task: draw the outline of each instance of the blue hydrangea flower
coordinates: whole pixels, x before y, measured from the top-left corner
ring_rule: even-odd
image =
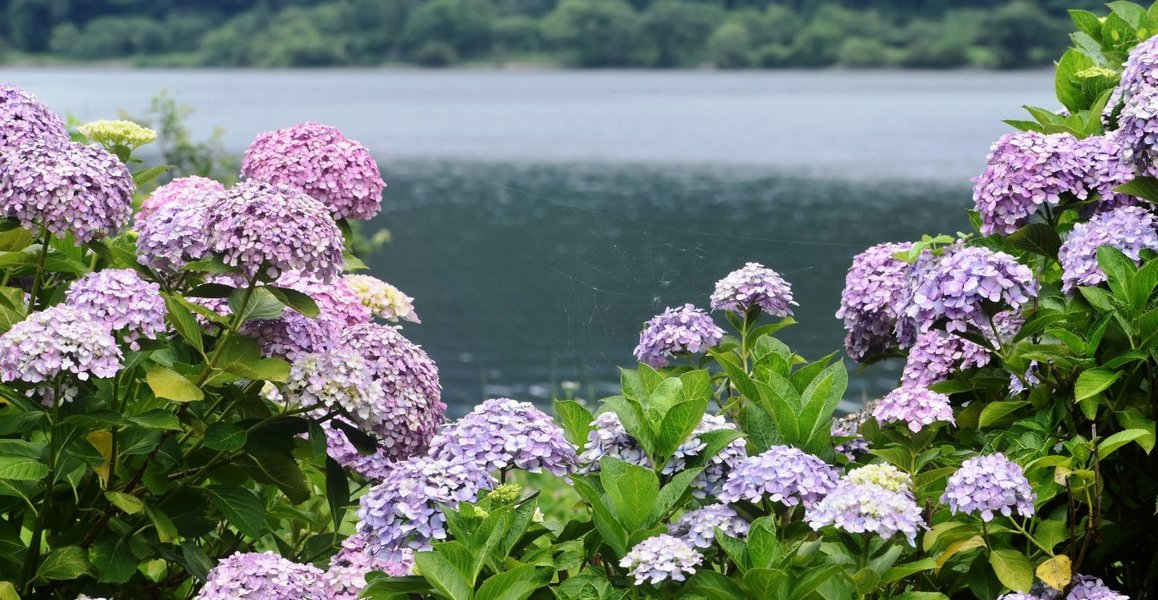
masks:
[[[755,262],[749,262],[743,267],[732,272],[716,283],[710,302],[712,310],[727,311],[742,315],[754,307],[760,308],[764,313],[778,317],[784,317],[792,314],[792,306],[797,304],[793,299],[791,286],[775,271]]]
[[[746,500],[753,503],[758,503],[765,499],[791,507],[798,505],[811,506],[825,496],[833,487],[837,480],[836,472],[820,459],[799,449],[787,446],[774,446],[763,453],[746,459],[735,468],[724,483],[718,496],[721,501],[731,503]]]
[[[634,355],[640,362],[655,368],[660,368],[668,365],[670,359],[682,354],[694,354],[708,349],[716,345],[722,340],[724,333],[712,320],[710,316],[690,303],[678,308],[669,308],[663,313],[649,320],[641,334],[639,343],[635,349]]]
[[[325,597],[325,584],[322,571],[313,565],[294,563],[272,552],[248,553],[238,552],[222,560],[211,570],[205,584],[195,598],[199,600],[235,600],[239,598],[261,598],[289,600],[311,600]]]
[[[715,529],[719,529],[729,536],[741,538],[747,534],[749,527],[748,522],[741,518],[735,510],[724,504],[714,504],[686,512],[668,527],[668,533],[681,538],[697,548],[708,548],[715,542]]]
[[[331,559],[329,567],[324,576],[327,594],[325,600],[357,600],[367,585],[365,577],[368,573],[380,571],[389,576],[402,576],[411,575],[413,568],[412,552],[404,551],[402,558],[395,560],[382,559],[370,551],[362,534],[354,534],[343,541],[341,550]]]
[[[858,483],[845,477],[822,500],[808,509],[805,519],[815,531],[830,526],[852,533],[873,533],[883,538],[889,538],[899,533],[905,537],[911,546],[915,546],[916,533],[925,526],[920,509],[910,491],[894,491],[873,483]]]
[[[1096,215],[1087,222],[1077,224],[1069,234],[1059,250],[1059,260],[1062,266],[1063,292],[1073,293],[1076,287],[1098,285],[1107,279],[1097,262],[1097,249],[1102,246],[1111,246],[1121,251],[1136,263],[1140,262],[1140,252],[1144,249],[1158,250],[1158,228],[1153,214],[1144,208],[1135,206],[1126,206]]]
[[[927,387],[949,379],[953,374],[963,370],[982,367],[988,364],[991,358],[989,351],[977,344],[955,335],[938,330],[930,330],[918,335],[909,352],[902,374],[902,384],[908,386]]]
[[[570,472],[577,462],[576,447],[566,440],[564,433],[551,417],[529,403],[502,398],[487,400],[461,419],[449,425],[437,434],[431,443],[430,454],[436,458],[450,459],[456,457],[476,462],[488,472],[513,468],[534,472],[545,470],[561,476]]]
[[[662,534],[644,540],[631,549],[620,561],[620,567],[629,569],[628,575],[634,577],[636,585],[650,584],[656,585],[666,581],[684,581],[689,575],[693,575],[703,558],[688,542],[670,535]]]
[[[948,422],[955,425],[955,420],[948,396],[931,391],[924,387],[908,385],[893,390],[877,403],[871,415],[881,424],[903,422],[909,430],[915,433],[936,422]]]
[[[983,521],[991,521],[997,512],[1009,517],[1015,509],[1020,515],[1027,518],[1033,515],[1036,496],[1020,467],[999,453],[970,458],[948,479],[945,491],[940,500],[942,504],[948,505],[953,514],[962,513],[979,515]]]
[[[896,345],[894,334],[898,318],[903,314],[905,294],[911,265],[894,257],[897,253],[911,250],[912,243],[886,243],[873,246],[854,257],[845,280],[845,286],[842,292],[840,308],[835,317],[842,319],[846,333],[845,346],[846,352],[853,360],[862,361],[867,357],[885,352]]]
[[[985,303],[997,303],[1017,310],[1037,295],[1037,284],[1030,269],[1008,254],[979,247],[968,247],[947,252],[915,282],[910,302],[904,313],[914,321],[919,331],[926,331],[941,319],[946,319],[945,330],[951,332],[964,332],[969,325],[981,329],[988,328],[989,320],[984,309]]]

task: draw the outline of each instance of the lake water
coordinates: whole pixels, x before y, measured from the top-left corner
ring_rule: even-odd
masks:
[[[224,127],[226,147],[240,153],[258,132],[310,119],[336,125],[375,151],[389,185],[381,214],[371,226],[389,228],[394,240],[369,261],[375,273],[414,296],[423,323],[404,330],[439,362],[447,401],[456,413],[488,397],[504,395],[543,403],[567,380],[580,383],[579,396],[596,397],[615,391],[616,366],[627,366],[642,323],[665,307],[690,302],[705,307],[714,281],[747,261],[759,261],[781,272],[795,287],[800,325],[783,332],[783,340],[813,358],[841,347],[843,333],[834,314],[850,258],[870,244],[965,229],[971,178],[982,170],[990,143],[1007,130],[1002,118],[1018,118],[1021,104],[1054,107],[1049,73],[899,72],[755,72],[261,71],[0,70],[0,79],[26,87],[50,105],[84,120],[144,112],[152,95],[164,88],[195,111],[190,121],[200,133]],[[901,365],[881,363],[853,376],[848,400],[877,396],[892,388]]]

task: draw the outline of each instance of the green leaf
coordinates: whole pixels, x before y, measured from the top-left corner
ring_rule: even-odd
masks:
[[[448,559],[435,552],[420,552],[414,555],[415,566],[425,579],[432,584],[435,589],[452,600],[471,600],[471,587],[462,574]]]
[[[582,452],[587,441],[587,437],[592,429],[591,423],[594,419],[592,412],[577,402],[568,400],[555,402],[555,411],[562,425],[567,440],[578,447],[578,452]]]
[[[304,316],[311,318],[316,318],[320,313],[319,308],[315,301],[308,295],[290,288],[268,286],[262,289],[267,289],[275,298],[287,307],[291,308]]]
[[[838,361],[822,370],[811,382],[801,395],[802,408],[798,420],[798,426],[804,441],[810,439],[814,434],[823,429],[827,431],[834,413],[847,388],[847,370],[842,361]]]
[[[288,381],[291,367],[287,361],[274,357],[269,358],[245,361],[238,361],[230,362],[224,365],[224,370],[247,379],[267,381],[281,383]]]
[[[128,542],[119,535],[114,533],[110,535],[103,535],[97,539],[90,549],[89,558],[97,573],[97,580],[103,583],[122,584],[128,581],[136,573],[138,561],[130,549]]]
[[[1098,248],[1096,252],[1098,264],[1106,274],[1109,286],[1115,297],[1122,301],[1129,301],[1128,295],[1129,283],[1136,268],[1135,262],[1118,249],[1111,246],[1104,245]]]
[[[127,493],[112,491],[105,491],[105,496],[112,504],[123,511],[127,514],[132,515],[139,513],[144,507],[143,501],[132,495]]]
[[[772,418],[764,408],[753,402],[743,404],[742,413],[742,421],[743,429],[748,432],[748,441],[750,448],[749,454],[753,456],[764,452],[773,446],[782,442],[779,432]]]
[[[1153,203],[1158,203],[1158,179],[1150,177],[1139,177],[1127,183],[1116,187],[1112,191],[1124,194],[1137,197]]]
[[[346,510],[350,502],[349,480],[343,468],[331,457],[327,456],[325,470],[326,496],[335,530],[339,529]]]
[[[789,596],[792,586],[792,578],[784,570],[763,568],[753,568],[744,573],[743,580],[745,586],[753,597],[762,599],[785,598]]]
[[[35,481],[45,478],[49,472],[49,467],[37,458],[22,456],[8,456],[0,455],[0,479],[23,481]]]
[[[1078,29],[1096,39],[1100,37],[1100,19],[1093,13],[1088,11],[1072,9],[1068,11],[1072,20]]]
[[[497,574],[487,579],[479,588],[474,597],[475,600],[524,600],[548,581],[541,575],[550,571],[531,565],[524,565]]]
[[[988,427],[1001,422],[1019,409],[1030,404],[1028,401],[1017,400],[1019,401],[1002,401],[992,402],[986,405],[981,412],[979,419],[979,427]]]
[[[1134,441],[1138,441],[1140,446],[1142,438],[1150,437],[1150,444],[1153,445],[1153,432],[1142,429],[1128,429],[1114,434],[1101,441],[1098,446],[1098,454],[1099,458],[1104,459],[1118,449],[1127,444]]]
[[[133,180],[136,187],[140,188],[152,182],[162,175],[174,168],[172,165],[160,165],[140,170],[132,175]]]
[[[298,504],[309,499],[311,495],[300,468],[297,463],[292,457],[281,454],[265,454],[261,455],[251,455],[249,459],[240,463],[243,469],[260,482],[275,484],[293,504]]]
[[[231,423],[215,422],[206,428],[203,439],[202,444],[207,448],[224,452],[233,452],[239,450],[245,446],[247,436],[246,431]]]
[[[882,582],[886,584],[893,583],[925,571],[930,571],[936,568],[936,561],[930,557],[894,566],[886,570],[882,577]]]
[[[989,562],[999,581],[1004,585],[1012,590],[1024,593],[1029,591],[1034,579],[1034,572],[1030,562],[1026,556],[1017,550],[1007,549],[1001,549],[990,552]]]
[[[745,594],[742,588],[730,578],[716,571],[700,570],[688,581],[687,590],[691,593],[713,600],[738,600],[744,598]]]
[[[619,555],[625,554],[628,549],[628,534],[604,502],[602,495],[594,485],[584,477],[573,477],[573,485],[576,491],[587,503],[591,508],[593,516],[592,520],[602,540]]]
[[[673,476],[668,483],[661,488],[657,496],[651,513],[646,520],[646,526],[662,521],[675,508],[688,490],[692,481],[702,472],[704,468],[690,468],[682,471]]]
[[[1097,395],[1109,388],[1122,375],[1122,371],[1113,371],[1102,368],[1097,368],[1084,371],[1079,375],[1075,385],[1075,401],[1079,402]]]
[[[41,562],[36,573],[36,579],[44,581],[63,580],[72,580],[84,575],[93,575],[93,570],[86,551],[78,546],[67,546],[53,549]]]
[[[14,585],[8,581],[0,581],[0,600],[20,600],[19,594],[18,594]]]
[[[659,481],[655,473],[648,469],[611,457],[604,457],[600,462],[600,477],[605,491],[625,531],[632,532],[641,528],[653,510],[659,491]]]
[[[1061,245],[1061,239],[1054,228],[1044,223],[1031,223],[1022,227],[1005,239],[1015,248],[1050,258],[1056,259]]]
[[[169,517],[158,509],[146,506],[145,511],[153,524],[159,539],[163,543],[167,543],[172,541],[177,538],[179,534],[177,528]]]
[[[150,388],[158,398],[164,398],[180,402],[196,401],[204,399],[204,394],[200,388],[191,381],[176,371],[160,365],[155,365],[146,372],[146,380]]]
[[[201,327],[192,313],[181,301],[168,294],[164,294],[167,311],[167,317],[169,322],[181,337],[192,347],[204,355],[204,350]]]
[[[164,409],[154,409],[134,417],[130,417],[130,421],[136,424],[149,429],[168,430],[181,430],[181,425],[176,415],[169,411]]]
[[[267,529],[267,524],[264,505],[253,492],[243,487],[232,485],[211,485],[204,489],[211,501],[223,517],[243,534],[254,539],[260,538]]]
[[[695,427],[700,424],[708,404],[708,399],[702,398],[684,401],[671,407],[664,415],[657,434],[655,444],[655,451],[658,458],[657,464],[665,464],[672,454],[691,434]]]
[[[280,318],[284,311],[285,305],[271,292],[272,288],[264,287],[258,287],[252,290],[243,312],[241,310],[246,295],[249,290],[245,288],[236,289],[230,296],[228,301],[229,308],[234,315],[241,314],[243,321],[256,320],[270,320]]]

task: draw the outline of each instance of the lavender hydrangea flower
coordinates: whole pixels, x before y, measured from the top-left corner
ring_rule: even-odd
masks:
[[[69,139],[66,124],[59,116],[44,105],[32,94],[14,85],[0,82],[0,154],[18,147],[27,142],[38,140],[51,144],[65,144]]]
[[[246,152],[242,165],[242,175],[252,179],[291,186],[324,203],[336,218],[367,219],[378,213],[385,184],[375,161],[367,149],[359,143],[348,139],[336,128],[313,122],[306,122],[290,127],[260,134]]]
[[[855,257],[846,277],[840,307],[835,316],[842,319],[846,331],[845,346],[847,354],[854,360],[859,362],[870,356],[885,352],[895,345],[894,330],[903,311],[902,301],[905,297],[911,265],[893,256],[898,253],[912,249],[912,243],[883,243],[871,247]]]
[[[35,231],[42,227],[59,238],[71,234],[76,243],[83,244],[102,237],[114,235],[130,220],[134,183],[128,169],[113,155],[99,147],[70,142],[58,143],[41,139],[28,142],[8,152],[5,159],[0,162],[0,209],[19,220],[24,228]]]
[[[1144,249],[1158,250],[1158,228],[1153,214],[1141,207],[1127,206],[1096,215],[1087,222],[1077,224],[1060,247],[1059,260],[1062,266],[1063,292],[1073,293],[1076,287],[1098,285],[1106,280],[1106,275],[1097,263],[1097,249],[1102,246],[1111,246],[1121,251],[1137,264],[1140,260],[1140,252]]]
[[[67,303],[87,313],[96,320],[106,324],[112,331],[124,332],[132,350],[139,350],[139,338],[155,339],[166,331],[165,320],[167,309],[158,284],[144,281],[133,269],[108,269],[98,272],[90,273],[72,283],[67,294]]]
[[[343,279],[338,278],[327,283],[301,273],[293,272],[284,274],[273,282],[274,286],[292,289],[312,297],[320,312],[313,319],[287,307],[279,318],[248,321],[241,328],[242,333],[257,340],[264,354],[294,360],[301,354],[322,351],[337,346],[343,330],[352,326],[367,323],[371,320],[370,312]],[[228,311],[226,304],[216,307]]]
[[[368,322],[343,331],[341,343],[362,355],[385,393],[386,397],[379,414],[382,423],[392,423],[392,427],[380,437],[386,454],[397,461],[425,451],[431,439],[444,418],[446,406],[441,400],[441,392],[436,365],[424,351],[401,335],[395,328]]]
[[[474,461],[488,472],[513,468],[534,472],[549,471],[561,477],[570,472],[577,462],[575,446],[566,440],[562,429],[546,414],[530,403],[502,398],[487,400],[461,419],[451,424],[438,433],[431,443],[430,455],[435,458],[449,459],[456,457]]]
[[[702,562],[703,558],[688,542],[670,535],[662,534],[644,540],[632,548],[620,561],[620,567],[629,569],[628,575],[634,577],[636,585],[650,584],[656,585],[666,581],[684,581],[686,577],[695,573],[698,565]]]
[[[381,482],[393,469],[395,462],[385,448],[380,445],[371,453],[363,454],[350,442],[346,434],[332,422],[328,422],[322,425],[327,441],[327,455],[335,460],[339,465],[352,470],[371,482]],[[335,417],[332,421],[343,420],[339,417]]]
[[[869,449],[869,444],[859,432],[859,428],[867,421],[871,413],[866,404],[866,409],[857,411],[834,419],[830,428],[830,437],[835,438],[848,438],[836,444],[833,452],[844,456],[851,461],[856,460],[859,455],[866,453]]]
[[[374,486],[360,499],[357,514],[359,518],[358,531],[364,536],[367,548],[383,560],[401,560],[405,555],[405,549],[420,551],[430,549],[433,541],[445,539],[447,535],[442,507],[475,501],[480,491],[494,486],[493,478],[472,462],[423,458],[410,458],[398,463],[382,482]]]
[[[792,296],[791,286],[775,271],[755,262],[748,262],[745,266],[730,273],[715,284],[715,288],[710,300],[711,309],[732,312],[742,316],[752,309],[757,307],[767,314],[778,317],[784,317],[792,314],[792,306],[797,305]]]
[[[907,386],[927,387],[949,379],[955,373],[962,370],[982,367],[988,364],[991,358],[989,351],[977,344],[952,334],[937,330],[930,330],[918,335],[910,351],[902,373],[902,383]]]
[[[70,373],[83,382],[90,377],[105,378],[114,376],[121,368],[122,353],[107,324],[97,320],[89,313],[68,305],[56,305],[45,310],[33,313],[0,336],[0,381],[8,382],[18,380],[33,383],[50,382],[62,373]]]
[[[207,231],[204,226],[208,208],[224,197],[224,191],[198,199],[190,199],[185,203],[172,202],[159,207],[145,218],[139,218],[135,224],[138,235],[137,242],[138,262],[151,268],[170,278],[175,277],[178,271],[187,264],[205,258],[209,252]]]
[[[1107,111],[1111,111],[1118,102],[1128,100],[1144,89],[1158,87],[1158,39],[1152,37],[1139,43],[1130,50],[1122,72],[1119,85],[1115,90],[1106,106]]]
[[[324,352],[301,354],[293,361],[286,387],[289,399],[302,406],[317,406],[316,413],[324,414],[335,409],[341,409],[345,414],[360,430],[383,437],[392,427],[392,423],[381,421],[380,414],[385,395],[380,384],[375,381],[369,368],[359,354],[346,348],[336,348]]]
[[[806,519],[811,527],[817,531],[829,525],[851,533],[874,533],[883,538],[889,538],[898,533],[902,534],[912,546],[916,545],[915,540],[918,530],[924,527],[921,511],[910,491],[894,491],[873,483],[857,483],[845,477],[822,500],[807,510]]]
[[[978,514],[984,522],[992,521],[997,512],[1009,517],[1014,510],[1028,519],[1034,514],[1034,503],[1036,496],[1020,467],[1000,453],[970,458],[948,479],[945,491],[939,502],[949,506],[952,513]]]
[[[718,496],[721,501],[731,503],[742,500],[757,503],[765,499],[791,507],[798,505],[811,506],[825,496],[835,485],[837,476],[834,470],[817,457],[790,446],[773,446],[762,454],[748,458],[735,468],[724,483]]]
[[[1073,586],[1068,594],[1064,595],[1064,600],[1130,600],[1128,596],[1119,593],[1109,588],[1098,578],[1079,574],[1073,577]],[[1061,592],[1039,582],[1035,584],[1028,594],[1022,593],[1011,593],[1000,596],[998,600],[1054,600]]]
[[[715,542],[715,532],[717,528],[727,535],[734,537],[742,537],[747,534],[749,527],[748,522],[742,519],[735,510],[724,504],[713,504],[702,508],[686,512],[673,523],[669,525],[668,533],[681,538],[697,548],[708,548]]]
[[[915,433],[936,422],[946,422],[956,424],[948,396],[931,391],[924,387],[907,385],[890,392],[878,403],[873,411],[873,417],[881,424],[900,422],[906,423],[909,430]]]
[[[344,276],[345,281],[374,316],[394,322],[400,319],[416,323],[421,322],[414,310],[413,299],[390,284],[368,275],[355,274]]]
[[[341,550],[331,559],[329,567],[324,576],[327,594],[325,600],[356,600],[365,588],[367,584],[365,577],[369,572],[380,571],[389,576],[396,577],[411,575],[413,568],[412,552],[403,551],[401,559],[395,560],[382,559],[370,551],[362,534],[354,534],[343,541]]]
[[[946,319],[945,331],[965,331],[969,325],[983,329],[989,325],[984,308],[985,302],[1000,303],[1012,309],[1017,309],[1026,304],[1037,294],[1037,284],[1030,269],[1008,254],[979,247],[970,247],[946,253],[913,287],[911,302],[905,309],[905,315],[913,320],[920,331],[928,330],[939,319]]]
[[[137,221],[147,219],[161,208],[172,204],[181,205],[188,205],[218,197],[224,194],[226,190],[222,184],[214,180],[197,176],[192,176],[176,179],[157,188],[141,204],[137,213]]]
[[[205,584],[195,598],[199,600],[235,600],[239,598],[297,600],[313,600],[324,597],[325,590],[323,572],[313,565],[294,563],[272,552],[246,553],[238,552],[220,561],[210,572]]]
[[[298,271],[325,281],[340,273],[343,268],[344,241],[341,232],[324,205],[312,198],[292,188],[253,181],[245,181],[229,189],[205,215],[204,227],[209,235],[207,246],[227,264],[239,269],[248,280],[260,277],[276,278],[283,273]]]
[[[1122,159],[1133,166],[1138,172],[1153,175],[1155,171],[1155,158],[1158,158],[1158,87],[1147,87],[1140,90],[1125,103],[1118,117],[1119,129],[1117,133],[1121,148]]]
[[[694,354],[712,347],[722,340],[724,333],[706,313],[690,304],[677,308],[667,308],[664,313],[656,316],[647,322],[641,334],[639,343],[634,351],[634,356],[641,362],[655,368],[665,367],[676,355],[688,353]]]

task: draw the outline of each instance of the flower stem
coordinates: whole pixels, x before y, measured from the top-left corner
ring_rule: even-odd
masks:
[[[28,313],[32,313],[35,309],[37,298],[42,286],[44,265],[50,243],[50,236],[46,228],[41,226],[41,238],[42,242],[36,265],[36,269],[34,277],[28,304]]]

